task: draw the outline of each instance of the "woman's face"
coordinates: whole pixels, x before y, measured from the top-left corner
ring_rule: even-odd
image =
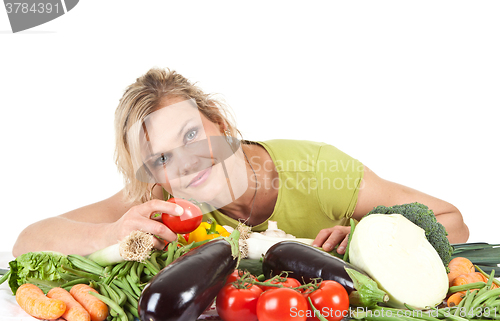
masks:
[[[181,98],[172,98],[164,103],[162,107],[147,117],[142,125],[143,141],[141,145],[142,159],[155,181],[175,197],[192,198],[200,202],[210,202],[216,200],[215,203],[228,203],[227,201],[217,200],[231,192],[227,182],[242,178],[241,164],[235,154],[240,154],[230,149],[223,133],[223,126],[210,121],[199,111],[194,101]],[[246,167],[242,168],[246,176]]]

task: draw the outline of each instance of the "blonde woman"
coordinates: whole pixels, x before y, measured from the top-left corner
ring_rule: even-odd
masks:
[[[225,106],[174,71],[155,69],[150,70],[127,88],[116,110],[115,119],[116,141],[116,163],[125,180],[124,189],[107,199],[30,225],[19,235],[13,250],[14,257],[29,251],[48,250],[85,255],[117,242],[134,230],[149,232],[167,241],[175,241],[176,235],[157,219],[155,213],[182,214],[182,208],[164,200],[170,196],[192,198],[203,203],[204,219],[215,219],[219,224],[234,226],[241,221],[256,231],[266,230],[268,220],[277,221],[280,228],[295,236],[315,239],[314,244],[329,251],[339,244],[337,251],[344,254],[347,239],[349,218],[360,219],[375,206],[420,202],[430,207],[449,233],[448,237],[451,243],[466,242],[470,233],[458,209],[449,203],[418,191],[381,178],[360,162],[328,144],[293,140],[274,140],[262,142],[240,141],[241,136],[228,114]],[[165,243],[155,238],[156,248],[163,248]]]

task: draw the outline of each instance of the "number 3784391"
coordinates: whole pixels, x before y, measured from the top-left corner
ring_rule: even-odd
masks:
[[[54,4],[50,3],[42,3],[44,2],[36,3],[31,3],[33,4],[27,3],[18,2],[14,3],[4,3],[8,14],[13,13],[53,13],[51,12],[59,13],[60,8],[59,7],[59,3]]]

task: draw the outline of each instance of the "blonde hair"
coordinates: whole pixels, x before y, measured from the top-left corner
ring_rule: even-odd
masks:
[[[137,159],[137,155],[131,155],[132,151],[138,151],[131,147],[132,142],[128,138],[129,130],[138,122],[142,123],[147,116],[159,108],[163,101],[169,97],[179,97],[194,100],[200,112],[209,120],[217,124],[224,125],[232,137],[240,133],[236,128],[232,117],[227,106],[219,99],[214,98],[212,94],[206,94],[199,88],[177,72],[166,69],[152,68],[126,89],[115,112],[115,135],[116,139],[115,162],[119,170],[124,177],[124,198],[130,202],[144,202],[149,199],[151,184],[137,180],[135,172],[138,168],[134,166],[134,158]]]

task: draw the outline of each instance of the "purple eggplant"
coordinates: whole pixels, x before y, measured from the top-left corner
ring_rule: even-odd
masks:
[[[355,290],[354,284],[351,278],[347,273],[345,269],[346,267],[357,271],[365,275],[366,273],[341,259],[317,248],[297,242],[291,241],[283,241],[274,245],[266,252],[262,266],[264,276],[267,278],[277,275],[284,271],[288,272],[288,276],[305,283],[310,283],[311,279],[318,278],[325,280],[333,280],[339,283],[350,293]]]
[[[225,239],[217,239],[197,247],[168,265],[155,276],[145,287],[140,297],[138,310],[141,320],[154,321],[194,321],[211,305],[214,299],[225,283],[228,277],[236,268],[237,260],[234,256],[234,247]]]

